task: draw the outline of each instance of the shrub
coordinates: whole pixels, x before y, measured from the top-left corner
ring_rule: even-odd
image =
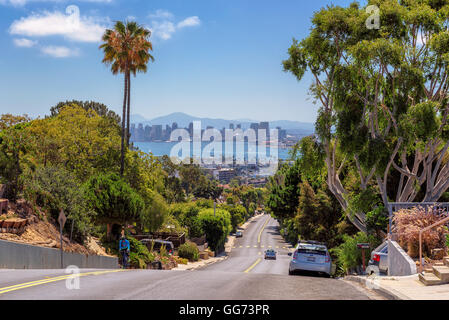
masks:
[[[188,259],[190,261],[198,261],[199,257],[199,252],[198,248],[195,243],[189,242],[185,243],[179,247],[178,252],[179,257],[182,258]]]
[[[331,249],[331,253],[335,254],[337,258],[337,265],[346,273],[351,269],[361,265],[363,263],[362,258],[362,250],[357,247],[357,243],[369,243],[371,248],[372,249],[365,249],[365,265],[368,265],[369,259],[370,259],[371,251],[377,247],[380,244],[378,239],[372,235],[370,235],[360,232],[353,236],[343,235],[343,243],[339,246],[337,248]]]
[[[206,239],[208,243],[210,248],[215,251],[219,250],[223,248],[227,237],[231,230],[231,219],[230,214],[228,211],[221,209],[217,209],[214,216],[214,209],[202,209],[199,214],[199,218],[202,223],[202,228],[206,235]]]
[[[134,190],[119,176],[113,173],[109,173],[91,177],[89,181],[85,185],[86,197],[92,208],[97,214],[96,219],[99,222],[123,224],[139,220],[141,211],[145,210],[145,204],[139,194]]]
[[[188,262],[189,260],[185,258],[178,257],[174,257],[175,261],[179,264],[184,264],[184,265],[188,264]]]
[[[417,257],[419,245],[419,231],[443,219],[438,215],[439,211],[438,209],[432,208],[425,209],[421,207],[416,207],[409,209],[402,209],[397,212],[396,213],[393,219],[399,238],[399,242],[403,248],[408,249],[408,253],[412,258]],[[445,245],[445,238],[446,230],[443,224],[425,232],[422,236],[423,252],[429,256],[430,256],[432,249],[439,248],[443,248]]]
[[[70,221],[65,226],[65,231],[69,232],[73,220],[74,224],[74,239],[83,242],[92,227],[91,217],[94,216],[94,212],[88,209],[83,192],[75,176],[64,168],[47,166],[38,168],[35,172],[28,174],[25,179],[24,195],[27,200],[34,205],[38,205],[48,212],[53,219],[57,220],[61,209],[63,209],[67,217]]]

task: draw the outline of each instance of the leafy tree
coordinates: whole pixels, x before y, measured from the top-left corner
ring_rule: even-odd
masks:
[[[0,132],[0,176],[7,188],[7,195],[11,200],[15,201],[19,193],[22,189],[23,184],[20,178],[21,175],[27,167],[33,167],[34,164],[29,154],[29,152],[33,143],[33,138],[28,134],[26,129],[29,125],[29,118],[26,116],[15,117],[10,115],[2,115],[0,122],[0,128],[3,128]]]
[[[301,178],[299,162],[297,160],[292,166],[285,164],[277,171],[275,175],[269,178],[268,189],[270,193],[267,199],[267,206],[280,221],[282,225],[284,220],[290,219],[295,216],[299,201],[300,190],[299,185],[301,182]]]
[[[170,208],[170,214],[176,218],[183,226],[187,227],[189,237],[200,237],[204,234],[202,228],[200,220],[199,222],[198,214],[202,208],[194,202],[190,202],[188,203],[182,203],[172,204]]]
[[[25,183],[24,190],[25,198],[32,203],[38,205],[46,210],[54,220],[57,220],[61,209],[64,211],[69,221],[73,223],[74,238],[83,241],[90,232],[92,228],[92,222],[95,213],[88,208],[81,185],[73,174],[61,167],[40,167],[34,172],[27,174],[24,179]],[[72,223],[65,224],[65,231],[70,232]]]
[[[128,223],[139,221],[141,213],[145,208],[145,204],[141,197],[121,178],[112,172],[111,174],[103,174],[91,177],[85,185],[86,195],[86,199],[92,208],[97,214],[94,219],[100,223],[106,223],[108,226],[108,237],[110,240],[110,232],[112,224],[124,225]]]
[[[85,101],[71,100],[73,101],[60,102],[56,105],[50,108],[51,117],[55,117],[59,114],[61,110],[67,106],[77,107],[76,106],[82,107],[86,111],[90,111],[90,110],[94,111],[98,115],[110,119],[118,127],[121,121],[120,116],[115,113],[115,112],[111,110],[105,105],[101,103],[93,101]]]
[[[420,1],[374,0],[367,3],[377,5],[380,10],[380,30],[368,30],[365,25],[368,15],[363,7],[354,2],[347,7],[329,6],[315,13],[309,36],[299,42],[295,39],[289,50],[289,58],[283,62],[284,70],[290,72],[300,81],[308,70],[313,75],[311,89],[312,96],[321,105],[315,127],[324,155],[328,187],[344,209],[348,209],[349,191],[340,178],[344,170],[356,170],[360,190],[366,190],[372,181],[376,183],[385,208],[390,198],[399,201],[437,201],[449,186],[449,163],[445,159],[449,146],[448,126],[449,52],[447,23],[449,15],[448,2],[428,0]],[[366,231],[366,211],[347,216],[359,230]],[[400,175],[400,179],[390,179],[393,168]],[[421,199],[416,199],[421,187],[425,190]]]
[[[120,138],[116,124],[112,125],[110,120],[99,116],[92,110],[87,111],[81,107],[76,105],[72,105],[59,109],[59,113],[55,116],[50,118],[33,120],[27,130],[27,134],[34,138],[34,144],[32,149],[35,159],[44,166],[63,166],[68,170],[74,173],[80,181],[85,181],[92,175],[104,172],[118,171],[117,163],[119,158],[118,142]]]
[[[223,191],[223,188],[218,186],[218,182],[215,180],[209,180],[209,179],[204,183],[202,183],[198,185],[198,186],[194,188],[193,193],[194,196],[200,198],[211,199],[215,200],[219,198]]]
[[[161,228],[167,220],[169,211],[168,205],[162,195],[161,195],[155,191],[149,191],[151,192],[142,198],[145,203],[145,209],[141,211],[140,219],[142,227],[150,232],[153,232]]]
[[[199,218],[202,224],[202,228],[206,235],[206,239],[211,249],[215,251],[219,250],[223,248],[227,237],[231,230],[231,218],[229,212],[222,209],[216,209],[215,216],[214,215],[214,209],[202,209],[199,214]]]
[[[239,226],[244,222],[247,217],[248,219],[248,214],[246,210],[243,206],[239,205],[223,205],[219,208],[222,208],[229,212],[231,216],[231,220],[232,232],[235,232],[238,226]]]

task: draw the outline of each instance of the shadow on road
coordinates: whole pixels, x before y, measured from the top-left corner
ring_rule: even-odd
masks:
[[[319,278],[329,278],[329,276],[327,274],[315,272],[309,271],[300,270],[302,271],[295,271],[293,275],[296,276],[303,276]]]

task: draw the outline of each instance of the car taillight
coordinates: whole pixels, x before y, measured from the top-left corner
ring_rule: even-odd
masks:
[[[328,253],[326,255],[325,261],[326,263],[330,262],[330,257]]]
[[[380,262],[380,255],[376,254],[373,255],[373,260],[377,262]]]
[[[298,253],[298,251],[295,251],[293,257],[293,259],[297,259]]]

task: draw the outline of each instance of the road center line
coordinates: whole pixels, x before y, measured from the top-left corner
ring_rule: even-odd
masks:
[[[0,294],[27,288],[53,282],[65,280],[67,279],[79,277],[93,275],[97,275],[109,273],[125,271],[123,270],[110,270],[106,271],[98,271],[85,273],[75,274],[71,274],[44,279],[25,283],[15,285],[2,288],[0,288]]]
[[[258,238],[258,243],[262,242],[261,241],[261,235],[264,229],[268,223],[270,221],[271,217],[269,217],[264,224],[262,228],[259,233]]]
[[[261,258],[258,258],[255,263],[248,268],[248,269],[243,272],[245,273],[249,273],[255,266],[261,262]]]

